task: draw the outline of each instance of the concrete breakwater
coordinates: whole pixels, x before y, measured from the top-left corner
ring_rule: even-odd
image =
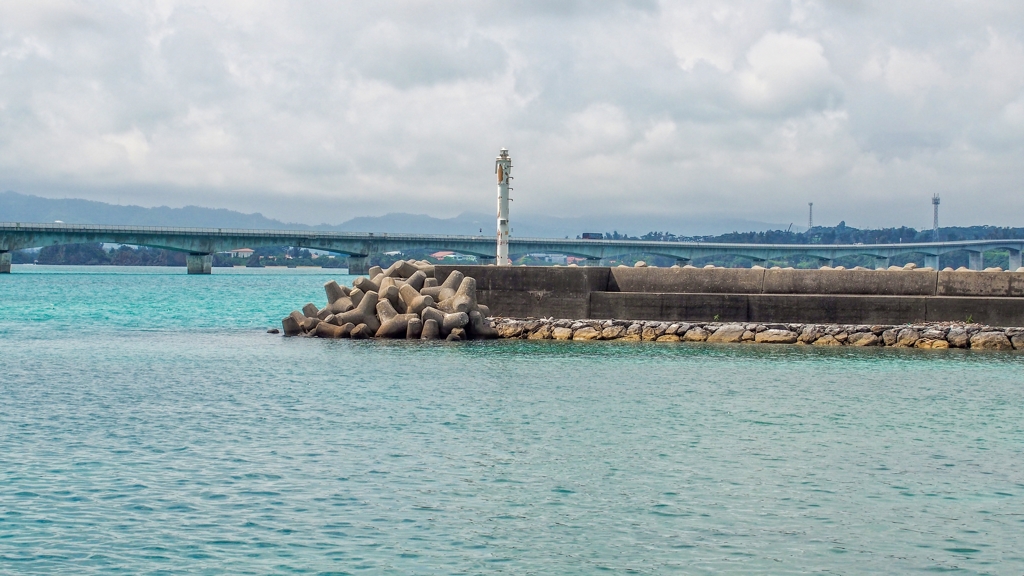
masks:
[[[376,266],[370,269],[370,277],[358,277],[349,288],[331,280],[324,285],[328,303],[322,308],[312,303],[306,304],[301,311],[295,310],[281,321],[285,336],[314,336],[324,338],[394,338],[430,340],[442,338],[449,340],[496,338],[498,334],[488,319],[491,310],[477,301],[475,279],[454,270],[440,284],[434,276],[435,266],[423,261],[397,261],[386,270]]]
[[[988,272],[917,270],[807,270],[662,268],[437,266],[435,274],[440,282],[455,271],[476,278],[478,299],[498,316],[513,318],[621,318],[645,321],[742,323],[747,324],[789,323],[843,325],[899,325],[943,322],[978,323],[994,326],[1024,326],[1024,272]]]
[[[996,328],[979,324],[939,323],[896,325],[759,324],[607,320],[531,319],[498,318],[493,321],[499,337],[510,339],[590,341],[599,340],[614,340],[630,342],[684,342],[786,344],[825,346],[885,347],[934,349],[965,348],[1008,351],[1024,349],[1024,328]]]

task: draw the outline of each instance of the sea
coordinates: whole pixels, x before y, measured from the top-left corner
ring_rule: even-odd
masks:
[[[209,276],[187,276],[184,269],[14,265],[14,273],[0,276],[0,573],[7,574],[1018,574],[1024,573],[1024,355],[991,352],[660,343],[519,341],[449,342],[320,340],[267,334],[291,311],[309,302],[324,305],[324,281],[352,282],[353,277],[322,269],[217,269]]]

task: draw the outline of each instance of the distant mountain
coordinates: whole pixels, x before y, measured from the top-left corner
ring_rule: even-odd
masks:
[[[272,229],[306,229],[310,226],[298,224],[288,224],[256,214],[246,214],[225,209],[214,209],[191,206],[181,208],[128,206],[116,205],[95,201],[79,199],[50,199],[7,191],[0,194],[0,221],[13,222],[51,222],[59,220],[66,223],[153,226],[207,227]]]
[[[81,199],[51,199],[8,191],[0,194],[0,221],[15,222],[51,222],[59,220],[67,223],[226,228],[277,229],[302,230],[306,229],[363,232],[472,235],[492,235],[495,229],[494,214],[466,213],[448,219],[405,213],[395,213],[372,217],[357,217],[337,225],[323,224],[314,226],[271,219],[259,214],[245,214],[237,211],[188,206],[182,208],[125,206]],[[652,231],[665,231],[680,235],[692,236],[718,234],[736,231],[760,231],[774,229],[786,229],[787,225],[741,220],[680,219],[676,218],[631,216],[581,217],[561,217],[538,215],[518,215],[512,214],[512,232],[515,237],[575,237],[585,232],[613,233],[636,236]]]

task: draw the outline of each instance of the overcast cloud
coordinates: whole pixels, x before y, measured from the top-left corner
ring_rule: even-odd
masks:
[[[1024,225],[1024,6],[1021,2],[908,0],[612,1],[396,2],[80,2],[10,0],[0,3],[0,189],[146,205],[200,205],[261,212],[272,217],[315,224],[398,211],[449,217],[465,211],[491,212],[494,204],[493,159],[501,145],[510,148],[516,168],[512,212],[563,215],[658,214],[804,224],[809,200],[819,224],[931,226],[930,194],[942,194],[942,224]]]

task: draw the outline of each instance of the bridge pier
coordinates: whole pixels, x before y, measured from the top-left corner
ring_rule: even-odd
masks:
[[[969,269],[979,271],[984,269],[984,262],[983,258],[984,254],[983,252],[968,251],[969,259]]]
[[[11,273],[12,257],[11,252],[0,252],[0,273]],[[1019,254],[1018,257],[1019,260]]]
[[[887,270],[890,264],[890,259],[887,257],[876,257],[876,270]]]
[[[352,275],[363,275],[368,274],[370,266],[370,260],[368,255],[350,255],[348,258],[348,273]]]
[[[1022,252],[1019,250],[1014,250],[1010,249],[1009,252],[1009,259],[1008,270],[1015,271],[1022,266]]]
[[[686,266],[690,263],[690,259],[677,257],[675,263],[677,265],[680,267]]]
[[[602,258],[595,258],[587,257],[585,261],[583,262],[583,266],[588,267],[600,266]]]
[[[933,255],[926,255],[924,263],[925,267],[931,267],[937,270],[939,269],[939,256],[937,255],[931,256]]]
[[[211,254],[197,253],[191,253],[186,256],[188,274],[212,274],[212,265],[213,255]]]
[[[480,265],[495,265],[497,260],[496,257],[484,256],[477,256],[477,260]]]

